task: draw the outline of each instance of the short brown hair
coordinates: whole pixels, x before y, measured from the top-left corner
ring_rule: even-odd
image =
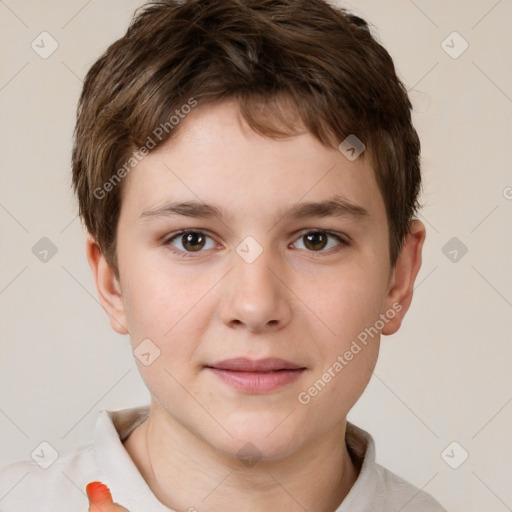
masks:
[[[295,120],[281,108],[286,104],[291,106],[305,128],[327,147],[337,147],[349,134],[354,134],[367,146],[363,158],[370,157],[386,208],[389,226],[390,261],[394,265],[414,214],[419,206],[420,176],[420,141],[411,121],[411,105],[405,87],[397,76],[391,56],[374,38],[364,20],[322,0],[161,0],[151,2],[137,11],[124,37],[114,42],[88,72],[79,101],[72,159],[74,189],[78,197],[80,214],[88,230],[98,243],[109,264],[119,277],[116,254],[116,231],[122,197],[122,178],[137,162],[132,159],[135,150],[150,147],[147,140],[152,139],[155,147],[169,139],[178,131],[180,125],[170,126],[170,116],[192,101],[199,105],[236,98],[243,117],[256,133],[277,139],[297,133]],[[152,135],[158,126],[167,126],[158,139]]]

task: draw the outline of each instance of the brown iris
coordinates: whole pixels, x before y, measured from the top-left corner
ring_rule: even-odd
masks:
[[[328,238],[327,234],[322,232],[313,232],[315,233],[310,233],[303,236],[304,241],[305,245],[308,249],[315,250],[321,250],[326,246]]]
[[[206,238],[202,233],[193,232],[182,235],[182,239],[183,247],[188,251],[196,252],[200,250],[204,247]]]

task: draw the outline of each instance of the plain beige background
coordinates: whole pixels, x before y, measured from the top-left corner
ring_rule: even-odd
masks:
[[[383,339],[380,359],[371,383],[348,419],[371,432],[376,441],[378,462],[434,495],[449,511],[512,511],[512,371],[512,276],[511,267],[512,175],[511,170],[512,96],[512,0],[431,1],[413,0],[355,0],[341,3],[375,25],[374,32],[393,57],[415,107],[415,123],[422,141],[424,177],[422,218],[428,229],[423,264],[411,309],[399,334]],[[148,402],[149,396],[138,374],[128,340],[112,331],[98,301],[84,253],[84,234],[70,186],[70,150],[76,103],[86,71],[111,42],[123,34],[139,0],[72,0],[68,1],[0,0],[0,72],[1,152],[0,220],[2,243],[0,266],[0,308],[1,328],[0,465],[26,458],[44,440],[59,452],[90,441],[98,410],[130,407]],[[51,240],[58,252],[43,263],[32,251],[43,236]],[[47,31],[59,47],[45,59],[30,47],[45,37],[47,52],[52,40],[40,33]]]

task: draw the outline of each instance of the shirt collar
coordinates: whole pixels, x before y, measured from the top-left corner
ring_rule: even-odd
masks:
[[[167,512],[171,511],[156,498],[138,470],[122,443],[134,429],[149,416],[149,406],[135,408],[112,411],[100,411],[96,425],[94,439],[94,455],[97,463],[105,475],[105,483],[111,490],[114,501],[116,501],[116,496],[122,497],[121,505],[129,510],[144,510],[144,512]]]
[[[149,417],[150,406],[142,406],[133,408],[113,411],[104,410],[99,413],[96,425],[94,439],[94,452],[97,463],[105,475],[105,483],[109,486],[115,501],[116,496],[123,496],[123,506],[129,509],[140,510],[147,512],[173,512],[156,498],[136,467],[122,443],[136,427]],[[375,460],[375,447],[374,442],[370,434],[351,423],[347,421],[345,439],[349,453],[360,470],[357,480],[336,512],[345,512],[349,510],[353,512],[358,512],[361,496],[371,494],[375,486],[372,476],[372,471]]]

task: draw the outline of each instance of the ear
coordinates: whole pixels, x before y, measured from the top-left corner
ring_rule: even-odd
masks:
[[[127,326],[124,297],[123,297],[120,284],[116,277],[114,272],[107,262],[94,238],[89,234],[86,240],[86,251],[87,257],[93,276],[101,305],[109,317],[110,323],[113,329],[120,334],[129,334]]]
[[[387,335],[393,334],[398,330],[405,315],[411,304],[413,293],[414,283],[421,266],[422,256],[422,249],[426,234],[425,227],[421,221],[413,219],[410,223],[410,230],[404,242],[391,276],[386,301],[386,311],[395,311],[395,316],[388,321],[382,330],[382,334]]]

